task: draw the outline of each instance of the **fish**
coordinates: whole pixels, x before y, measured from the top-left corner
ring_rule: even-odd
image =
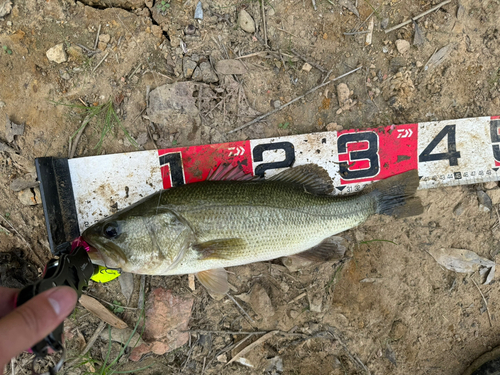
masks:
[[[413,170],[375,182],[359,194],[341,197],[332,196],[334,187],[327,171],[313,163],[287,169],[268,179],[255,179],[236,166],[222,165],[211,173],[208,179],[202,182],[182,185],[155,193],[87,228],[81,236],[92,247],[89,255],[94,263],[126,272],[154,275],[170,275],[195,274],[203,286],[213,293],[225,294],[229,289],[225,268],[294,255],[316,260],[329,260],[339,255],[338,234],[361,224],[373,215],[380,214],[402,217],[420,214],[423,209],[420,200],[415,195],[419,182],[417,170]]]

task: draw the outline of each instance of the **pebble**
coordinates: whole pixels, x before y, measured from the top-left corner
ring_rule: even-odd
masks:
[[[214,83],[219,81],[219,79],[215,72],[213,70],[210,64],[210,63],[205,61],[201,63],[199,67],[200,69],[203,82],[208,83]]]
[[[322,312],[322,307],[323,299],[321,294],[310,295],[308,292],[308,296],[309,306],[310,311],[319,313]]]
[[[479,205],[479,209],[482,211],[486,212],[490,212],[492,209],[492,199],[483,191],[478,189],[477,194]]]
[[[498,189],[493,189],[488,191],[487,194],[490,198],[492,202],[493,206],[494,205],[500,204],[500,189],[496,188]]]
[[[61,75],[60,73],[62,79],[66,80],[70,80],[71,78],[71,77],[68,72],[64,71],[62,73],[61,71]]]
[[[255,31],[255,23],[253,19],[247,11],[243,9],[242,8],[239,14],[238,21],[239,26],[246,32],[249,33],[254,33]]]
[[[416,62],[416,67],[419,68],[423,67],[423,63],[419,61]]]
[[[381,21],[381,25],[380,23],[382,29],[386,29],[389,23],[389,18],[385,18]]]
[[[281,107],[282,104],[280,100],[276,100],[274,101],[273,102],[273,106],[275,109],[279,109],[277,108]]]
[[[328,131],[336,131],[337,129],[337,123],[333,122],[327,124],[326,129]]]
[[[4,17],[11,13],[12,9],[12,2],[9,0],[8,0],[4,2],[0,8],[0,17]]]
[[[141,132],[137,137],[136,141],[139,146],[142,146],[147,143],[148,139],[148,135],[147,132]]]
[[[307,62],[302,66],[302,70],[308,72],[310,72],[312,68],[312,66],[308,63]]]
[[[270,8],[267,12],[267,16],[271,17],[275,15],[275,11],[274,8]]]
[[[193,61],[189,58],[188,57],[184,57],[183,60],[183,73],[184,77],[189,79],[190,78],[193,76],[194,70],[195,70],[197,66],[197,62]]]
[[[460,202],[454,207],[453,212],[456,215],[454,216],[459,216],[465,211],[465,207],[464,207],[463,203]]]
[[[63,43],[61,43],[56,45],[48,50],[47,49],[46,55],[49,61],[52,61],[58,63],[62,63],[67,61],[67,55],[64,49],[64,47]]]
[[[99,35],[99,41],[107,44],[108,43],[109,43],[111,38],[109,34],[103,34]]]
[[[395,43],[397,49],[399,53],[403,54],[407,53],[410,49],[410,43],[407,41],[403,39],[397,39]]]

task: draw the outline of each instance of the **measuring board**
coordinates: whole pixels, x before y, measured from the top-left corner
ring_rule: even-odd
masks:
[[[183,147],[79,158],[75,159],[43,158],[36,159],[36,164],[51,250],[56,253],[77,237],[89,226],[155,192],[184,184],[203,181],[212,169],[223,162],[240,165],[245,172],[263,177],[270,177],[285,168],[311,163],[317,164],[328,171],[335,187],[333,194],[342,195],[360,191],[366,184],[414,169],[419,169],[420,189],[500,180],[500,116],[494,116],[388,126],[374,129],[332,131],[219,144]]]

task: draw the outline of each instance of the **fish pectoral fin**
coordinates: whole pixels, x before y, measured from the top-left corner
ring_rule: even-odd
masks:
[[[258,180],[261,178],[258,176],[253,176],[250,172],[250,174],[245,173],[240,165],[236,165],[225,163],[221,164],[209,172],[209,174],[206,179],[208,181],[247,181]]]
[[[214,259],[231,259],[237,254],[237,250],[241,250],[246,247],[246,243],[243,239],[239,238],[230,238],[228,239],[221,239],[213,240],[195,244],[192,245],[192,248],[199,253],[201,260]]]
[[[224,268],[217,268],[196,273],[196,276],[200,283],[212,293],[221,294],[226,294],[229,290],[229,284],[227,278],[227,273]]]
[[[294,255],[308,260],[317,261],[321,261],[338,260],[342,259],[347,249],[347,242],[344,238],[336,236],[332,236],[325,239],[321,243],[306,251]]]
[[[292,183],[304,186],[307,192],[317,195],[323,195],[331,193],[334,188],[329,174],[325,169],[315,164],[306,164],[285,170],[270,178],[268,180]]]

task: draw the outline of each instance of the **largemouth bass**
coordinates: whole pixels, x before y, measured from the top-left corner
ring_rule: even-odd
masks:
[[[329,237],[362,224],[370,215],[381,214],[398,216],[421,213],[422,207],[419,201],[414,195],[419,183],[417,171],[413,170],[375,183],[365,193],[344,197],[332,197],[333,186],[328,173],[320,167],[311,164],[288,169],[268,180],[250,181],[226,181],[226,177],[242,177],[242,172],[229,169],[214,174],[210,180],[181,186],[154,194],[88,228],[81,236],[97,251],[89,253],[95,263],[133,273],[156,275],[173,275],[195,273],[202,284],[213,292],[225,294],[228,290],[227,275],[223,268],[268,260],[301,253],[311,257],[328,258],[338,247]]]

